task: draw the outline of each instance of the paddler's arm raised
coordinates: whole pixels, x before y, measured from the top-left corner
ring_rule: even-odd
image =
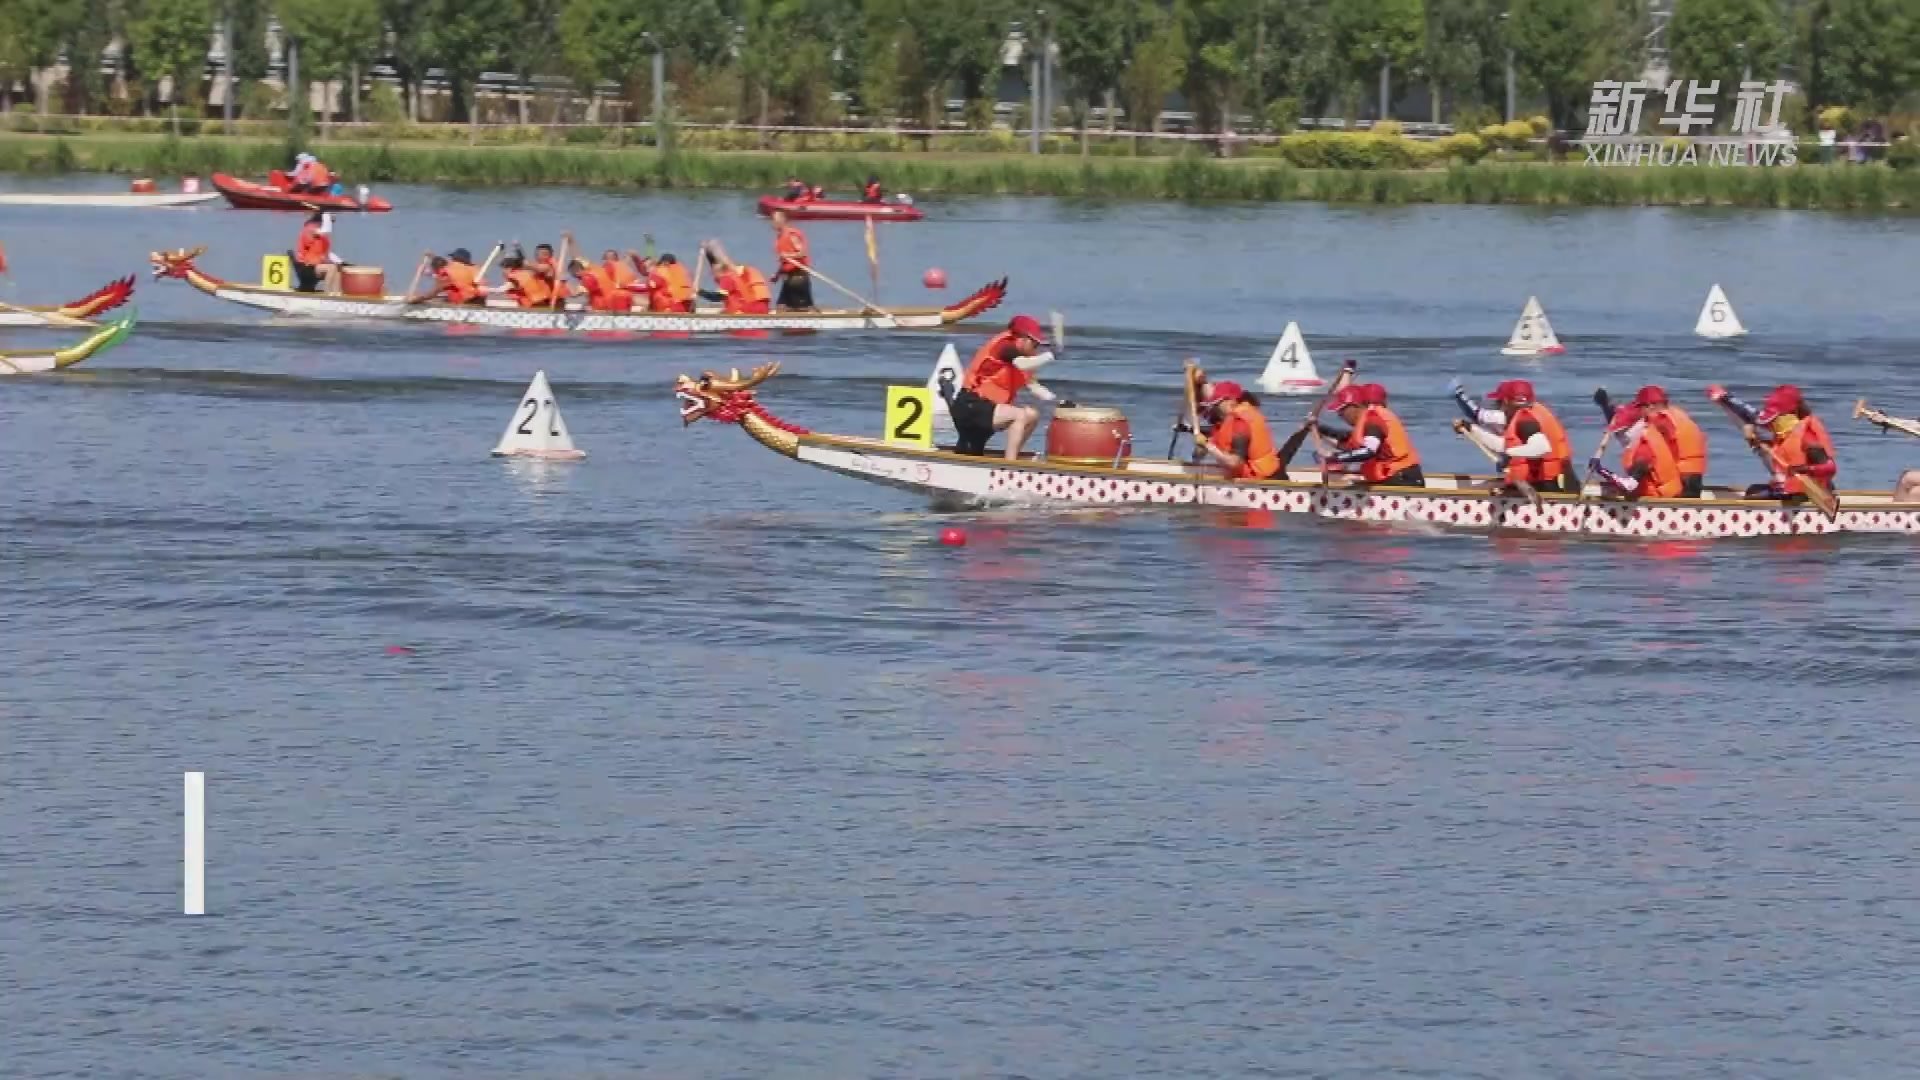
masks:
[[[1498,410],[1482,409],[1478,403],[1467,395],[1459,379],[1455,378],[1448,383],[1448,390],[1467,421],[1486,427],[1498,427],[1504,424],[1504,413]]]

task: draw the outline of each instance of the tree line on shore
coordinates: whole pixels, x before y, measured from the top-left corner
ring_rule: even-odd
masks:
[[[1119,106],[1137,130],[1153,129],[1171,94],[1180,93],[1202,131],[1222,131],[1234,116],[1251,116],[1262,130],[1285,131],[1301,114],[1372,118],[1383,67],[1395,99],[1410,85],[1428,89],[1433,118],[1478,128],[1504,111],[1509,64],[1520,93],[1564,128],[1577,128],[1595,80],[1639,78],[1652,23],[1646,0],[970,0],[957,4],[912,0],[0,0],[0,84],[7,90],[67,57],[98,55],[118,42],[120,72],[137,103],[150,105],[163,78],[190,104],[206,100],[208,51],[222,20],[230,25],[234,76],[255,89],[241,98],[248,114],[272,108],[260,84],[269,73],[268,20],[298,45],[300,80],[363,79],[378,63],[392,66],[412,117],[429,70],[439,69],[447,84],[445,119],[471,119],[476,84],[484,72],[566,77],[585,89],[611,82],[645,109],[655,50],[664,52],[675,111],[692,119],[827,125],[856,113],[870,122],[940,125],[950,98],[964,99],[968,126],[989,127],[1011,37],[1051,44],[1053,100],[1083,127],[1098,106]],[[1664,36],[1671,79],[1719,80],[1723,104],[1749,71],[1759,81],[1791,76],[1801,89],[1787,120],[1806,131],[1809,110],[1832,105],[1885,116],[1920,88],[1920,0],[1674,0]],[[96,64],[74,64],[59,92],[69,113],[108,108],[110,86]]]

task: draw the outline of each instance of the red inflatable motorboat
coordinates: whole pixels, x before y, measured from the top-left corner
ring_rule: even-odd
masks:
[[[351,195],[341,195],[291,192],[291,182],[282,170],[273,170],[270,175],[268,184],[261,184],[238,179],[222,173],[213,173],[211,183],[236,208],[305,212],[310,208],[339,212],[386,212],[392,209],[391,203],[379,198],[371,197],[363,204]]]
[[[758,212],[763,216],[770,216],[776,211],[783,211],[793,220],[857,220],[869,218],[879,221],[917,221],[923,218],[923,212],[910,204],[895,202],[870,203],[821,199],[790,200],[773,196],[763,196],[758,203]]]

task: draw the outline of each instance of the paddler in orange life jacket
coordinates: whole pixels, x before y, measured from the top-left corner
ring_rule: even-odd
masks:
[[[635,268],[637,255],[634,263],[623,261],[615,250],[606,248],[601,257],[600,269],[616,289],[630,292],[635,291],[633,287],[641,282],[642,278]]]
[[[869,204],[880,204],[884,202],[884,193],[877,175],[870,174],[863,189],[863,202]]]
[[[330,294],[338,292],[338,266],[342,260],[331,248],[332,215],[322,212],[314,212],[303,225],[291,255],[298,291],[311,293],[321,286]]]
[[[1509,485],[1524,482],[1534,488],[1577,493],[1581,478],[1573,474],[1570,446],[1563,427],[1548,407],[1536,401],[1530,381],[1510,380],[1499,384],[1486,400],[1498,408],[1482,410],[1469,399],[1456,378],[1448,387],[1468,421],[1454,425],[1497,455],[1495,465]]]
[[[776,272],[775,279],[778,284],[778,308],[788,311],[815,311],[811,288],[810,257],[807,239],[800,229],[790,224],[784,212],[776,211],[771,219],[775,235]]]
[[[1007,429],[1006,460],[1017,460],[1023,445],[1039,421],[1039,412],[1035,407],[1015,404],[1016,395],[1023,386],[1043,401],[1054,402],[1057,396],[1030,375],[1053,358],[1039,325],[1031,316],[1018,315],[1009,322],[1008,328],[985,343],[976,353],[964,373],[960,387],[947,397],[950,415],[958,438],[955,452],[978,456],[986,454],[986,444],[996,431]],[[948,396],[950,383],[943,381],[940,388],[943,396]]]
[[[1599,478],[1603,490],[1618,493],[1631,500],[1646,498],[1678,498],[1682,494],[1683,484],[1671,443],[1665,434],[1659,431],[1641,406],[1630,405],[1618,410],[1609,421],[1608,431],[1621,434],[1623,448],[1621,462],[1624,473],[1613,473],[1598,457],[1588,460],[1588,470]]]
[[[1707,439],[1702,430],[1683,409],[1670,403],[1666,390],[1657,385],[1648,385],[1640,388],[1630,405],[1641,410],[1647,422],[1666,439],[1675,459],[1682,483],[1681,498],[1699,498],[1704,489],[1704,476],[1707,466]],[[1594,398],[1611,424],[1615,411],[1603,387],[1595,392]]]
[[[588,310],[599,312],[625,312],[631,310],[633,297],[632,293],[615,285],[613,277],[603,267],[591,264],[585,258],[572,258],[571,272],[586,294]]]
[[[1797,386],[1781,385],[1766,397],[1758,410],[1716,386],[1709,391],[1710,399],[1727,406],[1747,423],[1749,432],[1770,448],[1779,464],[1770,483],[1750,486],[1745,495],[1749,498],[1777,499],[1792,504],[1807,500],[1801,477],[1809,477],[1831,489],[1838,469],[1832,441],[1822,421],[1812,414]]]
[[[541,308],[550,306],[552,291],[545,276],[527,266],[523,253],[517,247],[513,252],[502,259],[501,264],[506,283],[504,287],[506,294],[522,308]]]
[[[551,245],[542,243],[537,246],[531,269],[545,279],[550,290],[549,301],[553,292],[557,293],[562,303],[571,295],[573,290],[561,273],[556,258],[554,249]]]
[[[1345,433],[1322,426],[1320,432],[1338,443],[1339,449],[1322,459],[1316,450],[1315,456],[1325,470],[1355,473],[1364,484],[1403,487],[1425,487],[1421,460],[1402,422],[1388,406],[1387,390],[1378,383],[1348,386],[1337,393],[1327,407],[1349,426]]]
[[[720,291],[700,290],[702,298],[723,303],[723,312],[729,314],[767,314],[770,309],[770,288],[765,276],[752,266],[733,262],[717,241],[710,241],[704,246],[715,271],[715,279]]]
[[[303,152],[297,155],[295,168],[291,177],[291,190],[295,193],[324,194],[329,192],[334,182],[330,170],[312,154]]]
[[[1198,404],[1213,420],[1212,433],[1205,442],[1196,441],[1195,460],[1209,460],[1222,468],[1229,479],[1269,479],[1279,472],[1280,463],[1270,430],[1258,407],[1258,400],[1231,380],[1208,384],[1206,398]]]
[[[686,313],[694,310],[693,287],[686,268],[679,263],[675,255],[668,253],[660,256],[652,265],[647,282],[651,311],[663,313]]]
[[[487,288],[479,282],[477,268],[472,264],[470,252],[463,248],[457,248],[446,256],[433,256],[430,264],[434,273],[435,285],[427,292],[408,298],[408,303],[419,303],[439,297],[452,304],[483,304]]]

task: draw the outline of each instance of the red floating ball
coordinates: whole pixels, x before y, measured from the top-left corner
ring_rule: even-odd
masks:
[[[927,289],[941,289],[947,286],[947,279],[943,270],[937,267],[926,270],[923,276],[923,283]]]
[[[966,546],[966,534],[961,529],[949,527],[943,530],[940,537],[940,541],[943,545],[955,547]]]

